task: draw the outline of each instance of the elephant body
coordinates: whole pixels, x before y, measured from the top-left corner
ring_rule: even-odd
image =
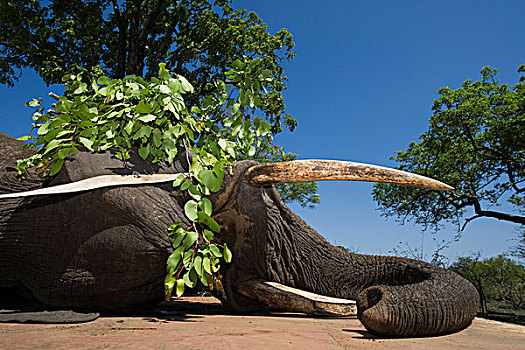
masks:
[[[388,336],[415,336],[443,334],[459,330],[469,325],[479,306],[479,297],[475,288],[460,276],[427,263],[409,259],[347,253],[332,245],[283,204],[273,186],[255,187],[243,181],[243,175],[256,162],[244,161],[235,165],[232,175],[227,175],[220,191],[210,196],[218,221],[224,226],[219,238],[228,244],[233,253],[232,264],[223,264],[222,286],[213,291],[230,312],[250,312],[262,307],[261,302],[238,292],[245,282],[256,280],[270,281],[326,296],[357,300],[358,316],[370,332]],[[169,183],[110,187],[75,193],[0,199],[0,288],[13,288],[22,290],[43,303],[59,307],[78,307],[99,310],[120,310],[132,308],[144,303],[163,300],[166,260],[173,250],[166,229],[178,219],[189,225],[182,207],[189,198]],[[18,151],[22,143],[0,132],[0,194],[18,192],[59,185],[105,174],[162,173],[174,174],[188,170],[187,155],[182,153],[173,164],[151,164],[133,154],[129,161],[123,162],[112,157],[111,153],[97,154],[82,152],[66,162],[63,169],[54,178],[42,179],[33,174],[22,180],[16,173],[16,160],[27,156],[31,151]]]

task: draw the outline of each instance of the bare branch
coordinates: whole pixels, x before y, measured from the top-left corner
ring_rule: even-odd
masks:
[[[525,217],[521,216],[492,211],[484,210],[482,210],[479,201],[475,200],[473,204],[474,205],[475,213],[479,216],[489,217],[499,219],[497,220],[502,220],[520,224],[525,225]]]
[[[463,231],[464,231],[465,228],[468,223],[475,219],[482,217],[483,216],[477,215],[474,216],[466,219],[464,224],[462,226],[460,230]]]

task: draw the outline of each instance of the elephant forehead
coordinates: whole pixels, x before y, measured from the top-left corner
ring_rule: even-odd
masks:
[[[103,153],[95,153],[83,151],[71,157],[66,160],[62,169],[48,184],[53,186],[78,181],[102,175],[122,175],[145,174],[173,174],[187,171],[188,165],[185,152],[180,152],[172,164],[165,162],[161,162],[153,163],[151,157],[144,161],[134,149],[130,151],[130,159],[123,161],[115,157],[115,152],[107,151]]]

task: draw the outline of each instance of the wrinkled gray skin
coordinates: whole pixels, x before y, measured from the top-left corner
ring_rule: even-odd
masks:
[[[231,264],[223,264],[223,286],[214,293],[231,312],[250,312],[261,308],[260,304],[235,292],[244,281],[255,279],[266,280],[328,296],[358,300],[358,317],[370,332],[385,336],[419,336],[443,334],[459,330],[469,325],[479,307],[479,297],[474,287],[456,274],[423,262],[401,258],[363,255],[347,253],[333,246],[284,205],[273,187],[255,188],[241,181],[244,170],[257,163],[245,161],[236,165],[231,176],[227,176],[220,192],[210,197],[219,221],[224,227],[220,238],[231,247],[234,257]],[[168,184],[114,187],[67,195],[52,195],[0,200],[0,288],[16,288],[46,304],[61,307],[77,307],[99,310],[115,310],[131,308],[144,303],[162,299],[166,260],[172,250],[166,231],[169,225],[180,219],[187,223],[182,209],[187,198]],[[179,157],[174,166],[150,165],[134,155],[126,165],[107,154],[81,153],[66,163],[64,169],[52,179],[43,180],[33,175],[22,181],[16,174],[15,161],[31,153],[18,151],[22,143],[0,133],[0,193],[18,192],[75,181],[99,175],[139,173],[175,173],[187,170],[186,155]]]

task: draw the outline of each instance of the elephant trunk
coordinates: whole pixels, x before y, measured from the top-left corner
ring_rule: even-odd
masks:
[[[479,309],[479,295],[475,288],[466,280],[454,273],[443,269],[436,268],[421,281],[412,284],[396,285],[380,285],[368,287],[357,295],[358,316],[369,332],[382,336],[398,337],[417,336],[429,336],[450,333],[463,329],[469,325]]]

